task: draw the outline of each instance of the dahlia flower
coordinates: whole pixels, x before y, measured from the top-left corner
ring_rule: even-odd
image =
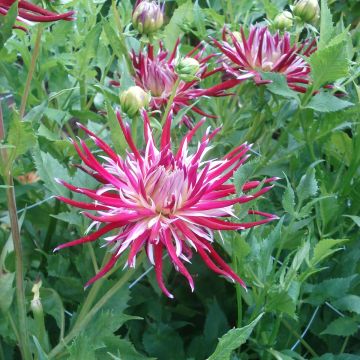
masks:
[[[72,15],[73,17],[74,11],[70,11],[63,14],[57,14],[42,8],[27,1],[23,0],[18,0],[18,15],[16,19],[17,20],[24,23],[33,22],[49,22],[61,20],[65,20],[69,21],[73,20]],[[0,15],[7,15],[9,9],[16,0],[0,0]],[[15,26],[15,28],[19,28],[25,30],[23,27]]]
[[[137,254],[144,248],[148,258],[155,268],[156,277],[160,288],[169,298],[173,297],[164,284],[162,273],[164,251],[167,253],[176,270],[182,274],[188,281],[193,291],[194,281],[184,264],[190,261],[193,251],[197,252],[211,270],[245,287],[244,283],[218,254],[213,247],[215,231],[247,229],[278,218],[274,215],[259,211],[249,210],[248,214],[262,217],[261,219],[248,222],[235,222],[224,220],[233,216],[233,205],[247,203],[268,191],[273,186],[266,186],[259,190],[260,181],[249,181],[243,187],[244,195],[236,196],[235,186],[228,182],[236,171],[248,158],[249,145],[243,144],[237,147],[221,159],[203,160],[210,148],[209,143],[220,129],[204,134],[195,152],[190,154],[188,145],[205,120],[203,119],[183,138],[176,153],[172,150],[170,133],[172,114],[168,116],[161,136],[159,149],[155,144],[148,116],[143,111],[145,150],[138,150],[132,138],[129,125],[124,123],[118,112],[117,117],[129,148],[127,155],[123,158],[118,155],[102,140],[81,124],[79,125],[105,154],[96,158],[84,141],[80,139],[80,144],[73,142],[75,149],[85,165],[78,166],[101,183],[98,189],[89,189],[72,185],[62,180],[56,180],[73,192],[85,195],[90,201],[80,201],[60,196],[56,198],[70,205],[87,210],[83,214],[92,220],[90,227],[92,233],[73,241],[58,246],[54,251],[76,245],[94,241],[104,236],[105,243],[111,248],[112,255],[109,261],[86,285],[90,284],[102,277],[111,269],[123,253],[128,250],[126,266],[135,267]],[[270,183],[277,178],[264,179],[263,183]],[[256,189],[254,194],[245,194],[252,189]]]
[[[177,64],[176,57],[179,44],[179,39],[170,55],[163,47],[162,43],[160,43],[160,48],[157,54],[154,54],[154,47],[148,44],[147,51],[136,53],[132,51],[132,60],[135,71],[135,81],[136,85],[142,87],[145,91],[150,92],[152,99],[149,107],[153,110],[157,110],[165,106],[168,102],[175,84],[178,78],[175,69]],[[203,57],[204,47],[200,44],[185,56],[185,59],[190,57],[198,61],[200,65],[199,69],[194,80],[187,82],[181,80],[176,90],[172,108],[175,114],[183,107],[191,105],[193,100],[205,96],[210,96],[216,97],[228,95],[224,91],[240,83],[236,79],[232,79],[206,89],[199,88],[200,81],[217,72],[222,70],[222,68],[218,68],[211,71],[207,71],[207,63],[214,55]],[[201,115],[211,117],[196,106],[192,106],[192,110]]]
[[[298,84],[308,84],[310,81],[310,67],[303,58],[309,56],[316,50],[315,46],[315,40],[307,45],[304,43],[299,46],[295,45],[291,46],[290,39],[290,34],[286,31],[282,36],[278,32],[274,35],[271,34],[267,27],[251,27],[249,35],[247,39],[242,28],[240,30],[240,37],[236,37],[233,33],[224,29],[222,43],[213,38],[215,46],[217,46],[223,54],[223,62],[224,70],[232,77],[241,81],[251,78],[253,78],[257,85],[268,83],[272,81],[262,79],[261,72],[272,72],[284,74],[287,80],[288,86],[292,89],[299,92],[306,92],[307,88]],[[227,41],[227,35],[231,37],[231,41]]]

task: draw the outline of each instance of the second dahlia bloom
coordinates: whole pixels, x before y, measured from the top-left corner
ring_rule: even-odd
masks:
[[[58,246],[55,250],[94,241],[106,235],[104,239],[112,253],[111,260],[86,284],[88,285],[105,275],[112,268],[123,253],[128,250],[126,264],[130,267],[135,267],[137,254],[144,248],[150,262],[154,265],[157,280],[160,288],[169,298],[173,297],[165,286],[162,275],[163,255],[166,252],[174,266],[188,281],[192,290],[194,289],[193,279],[185,265],[191,259],[193,252],[198,253],[208,267],[213,271],[245,286],[243,282],[218,254],[213,247],[215,231],[242,230],[266,223],[278,217],[261,211],[250,210],[248,214],[262,217],[249,222],[234,222],[228,219],[233,216],[233,205],[249,202],[268,191],[273,186],[267,186],[250,195],[246,194],[249,190],[258,188],[260,181],[249,181],[243,187],[244,196],[236,196],[235,186],[229,182],[236,170],[247,160],[248,144],[239,145],[221,159],[204,160],[204,156],[210,149],[209,143],[219,130],[205,132],[194,154],[189,151],[188,145],[205,120],[200,121],[182,140],[177,151],[172,150],[170,133],[172,117],[170,113],[162,133],[159,149],[155,144],[147,114],[143,111],[145,150],[139,150],[134,144],[128,124],[124,124],[118,112],[117,116],[129,148],[127,155],[123,159],[111,149],[106,143],[85,127],[79,125],[102,151],[103,155],[96,157],[82,139],[79,144],[73,143],[85,166],[78,166],[98,181],[101,185],[96,189],[88,189],[72,185],[61,180],[57,180],[74,193],[83,194],[90,201],[80,201],[59,196],[58,199],[70,205],[87,210],[84,215],[92,220],[90,227],[91,233],[79,239]],[[264,183],[273,182],[276,178],[265,179]]]
[[[224,70],[231,76],[241,81],[252,78],[257,85],[268,83],[271,81],[262,79],[261,72],[271,72],[284,74],[290,88],[299,92],[306,92],[306,87],[300,84],[307,85],[310,81],[310,67],[303,58],[309,56],[316,50],[314,41],[309,44],[295,45],[291,46],[290,39],[290,35],[287,31],[282,35],[277,32],[274,36],[271,34],[267,27],[251,27],[248,38],[241,27],[240,32],[241,35],[237,37],[231,32],[224,29],[222,43],[213,38],[214,43],[220,50],[223,54],[223,62]]]
[[[150,105],[151,110],[157,110],[165,107],[168,102],[175,84],[178,78],[175,70],[177,63],[176,57],[179,45],[179,39],[171,53],[164,49],[162,43],[160,43],[160,48],[157,54],[154,53],[154,47],[148,44],[147,51],[136,53],[132,52],[132,60],[135,71],[135,83],[151,94],[152,98]],[[204,96],[218,97],[227,95],[225,91],[240,83],[236,79],[232,79],[206,89],[199,88],[200,81],[221,70],[220,67],[209,72],[207,63],[214,55],[203,57],[204,47],[200,44],[184,57],[197,60],[200,66],[195,79],[187,82],[180,81],[173,102],[173,110],[176,114],[182,107],[191,105],[192,101]],[[191,110],[197,113],[206,116],[210,116],[194,105]]]
[[[21,22],[25,23],[32,22],[49,22],[61,20],[66,20],[70,21],[73,20],[74,11],[70,11],[62,14],[57,14],[48,10],[42,8],[30,2],[23,0],[19,0],[18,5],[18,15],[16,19]],[[9,9],[16,0],[0,0],[0,15],[6,15]],[[20,27],[16,28],[25,29]]]

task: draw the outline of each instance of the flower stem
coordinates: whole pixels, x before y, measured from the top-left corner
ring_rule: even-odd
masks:
[[[174,99],[176,95],[176,92],[180,82],[180,78],[178,78],[175,83],[173,87],[172,92],[166,106],[165,111],[162,118],[161,123],[162,127],[163,127],[165,123],[170,111],[173,104]]]
[[[41,38],[43,30],[43,26],[42,25],[38,25],[34,48],[31,59],[30,67],[28,73],[26,81],[25,86],[24,92],[21,100],[20,113],[20,118],[23,118],[25,113],[26,105],[30,90],[31,83],[35,69],[37,58],[39,54],[40,48]]]
[[[78,335],[97,313],[111,298],[113,296],[125,285],[136,270],[128,270],[114,286],[103,295],[100,299],[84,317],[75,322],[74,326],[67,336],[63,340],[63,341],[56,346],[48,355],[49,359],[54,358],[61,353],[64,348],[68,343]],[[137,269],[142,262],[145,256],[143,253],[139,258]]]
[[[11,164],[7,164],[8,160],[8,155],[6,149],[2,149],[1,154],[4,167],[4,181],[7,186],[6,192],[12,237],[16,260],[16,296],[19,324],[19,345],[23,360],[31,360],[32,356],[30,351],[26,313],[26,304],[24,284],[23,253],[20,234],[15,197],[14,185],[11,168]],[[1,103],[0,104],[0,143],[5,139],[5,131]]]

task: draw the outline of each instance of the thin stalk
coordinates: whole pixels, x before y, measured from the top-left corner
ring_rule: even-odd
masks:
[[[340,354],[344,353],[345,350],[348,343],[350,337],[348,335],[345,339],[340,351]]]
[[[318,355],[313,349],[301,336],[301,335],[296,332],[286,321],[282,319],[281,321],[283,325],[287,328],[292,335],[299,340],[304,347],[310,352],[313,357],[318,357]]]
[[[63,340],[63,341],[56,346],[48,355],[49,359],[54,358],[61,353],[68,343],[78,335],[97,313],[116,293],[119,290],[125,285],[134,273],[135,270],[131,271],[130,268],[124,275],[111,289],[106,292],[103,296],[81,320],[75,322],[73,329],[69,333]],[[144,252],[139,258],[139,265],[141,264],[144,258]],[[140,266],[137,266],[138,269]]]
[[[8,160],[8,155],[6,149],[2,149],[1,154],[4,166],[4,179],[5,183],[8,187],[6,189],[7,202],[11,228],[12,237],[16,260],[16,297],[18,313],[19,327],[19,345],[23,360],[31,360],[32,356],[30,351],[28,330],[26,314],[26,302],[24,284],[23,254],[17,211],[13,179],[11,169],[11,164],[7,164]],[[3,120],[2,108],[0,102],[0,143],[5,139],[5,130]]]
[[[41,41],[42,31],[43,33],[43,27],[42,25],[38,25],[34,48],[31,59],[30,67],[28,73],[26,81],[25,86],[24,92],[21,100],[20,113],[20,118],[23,118],[25,113],[26,105],[30,90],[31,84],[31,83],[35,69],[37,59],[39,54]]]
[[[165,109],[161,122],[162,127],[163,127],[170,112],[174,99],[175,98],[177,89],[181,80],[178,78],[175,83],[173,87],[171,95]]]

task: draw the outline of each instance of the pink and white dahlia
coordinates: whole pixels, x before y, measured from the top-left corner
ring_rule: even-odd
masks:
[[[69,21],[73,20],[74,11],[70,11],[62,14],[58,14],[42,8],[30,2],[23,0],[19,0],[18,5],[18,15],[16,19],[21,22],[25,23],[32,22],[51,22],[61,20],[65,20]],[[0,0],[0,15],[7,15],[9,9],[16,0]],[[19,28],[25,30],[23,27],[16,26],[15,28]]]
[[[277,216],[260,211],[250,210],[249,214],[261,217],[261,219],[248,222],[234,222],[229,219],[233,216],[233,205],[249,202],[270,190],[272,186],[266,186],[252,194],[236,195],[235,186],[229,182],[235,172],[248,158],[249,145],[243,144],[237,147],[221,159],[205,160],[204,158],[210,149],[209,143],[219,130],[205,132],[194,154],[189,151],[188,145],[205,120],[200,121],[182,140],[177,151],[172,150],[170,132],[172,117],[169,115],[161,136],[159,148],[156,146],[147,114],[143,111],[145,150],[138,150],[132,138],[129,125],[125,125],[118,112],[117,117],[130,150],[124,158],[117,154],[102,140],[84,126],[79,125],[102,151],[102,155],[96,157],[82,139],[79,144],[73,143],[84,165],[78,166],[101,183],[98,189],[87,189],[57,180],[71,191],[85,195],[90,201],[86,202],[58,196],[58,199],[70,205],[87,210],[83,214],[92,220],[90,227],[91,233],[79,239],[58,246],[55,250],[94,241],[102,237],[111,249],[112,256],[108,263],[86,284],[89,285],[106,274],[114,265],[123,253],[128,250],[126,266],[135,267],[136,256],[144,247],[149,260],[154,266],[159,287],[169,298],[173,297],[164,284],[162,275],[163,255],[166,252],[174,266],[188,281],[193,291],[194,281],[184,264],[190,261],[193,251],[197,252],[211,270],[245,286],[244,282],[238,276],[217,253],[213,247],[215,231],[247,229],[277,219]],[[243,193],[259,187],[260,181],[249,181],[243,187]],[[277,178],[268,178],[263,183],[270,183]]]
[[[287,31],[282,35],[277,32],[274,36],[271,34],[267,27],[251,27],[248,38],[241,27],[239,37],[224,28],[222,42],[213,39],[215,46],[217,46],[223,54],[223,66],[228,75],[241,81],[252,78],[258,85],[272,82],[262,78],[261,72],[270,72],[285,74],[289,88],[299,92],[306,92],[306,87],[299,84],[303,84],[307,85],[310,81],[310,67],[304,59],[316,51],[315,40],[311,43],[291,46],[290,35]]]
[[[166,106],[168,102],[175,84],[178,78],[175,69],[177,62],[176,58],[179,45],[179,39],[170,55],[161,42],[158,54],[154,54],[154,47],[150,44],[145,51],[137,54],[133,51],[132,54],[132,60],[135,71],[135,84],[151,94],[152,98],[150,105],[150,110],[157,110]],[[221,66],[209,72],[207,62],[215,55],[203,56],[205,48],[200,44],[184,57],[186,58],[193,58],[199,62],[199,69],[195,75],[195,79],[188,82],[180,81],[173,102],[172,110],[176,113],[183,107],[192,105],[192,101],[204,96],[215,97],[228,95],[224,92],[239,83],[236,79],[232,79],[206,89],[200,88],[200,82],[204,79],[222,70]],[[204,116],[209,116],[196,106],[192,106],[192,111]]]

